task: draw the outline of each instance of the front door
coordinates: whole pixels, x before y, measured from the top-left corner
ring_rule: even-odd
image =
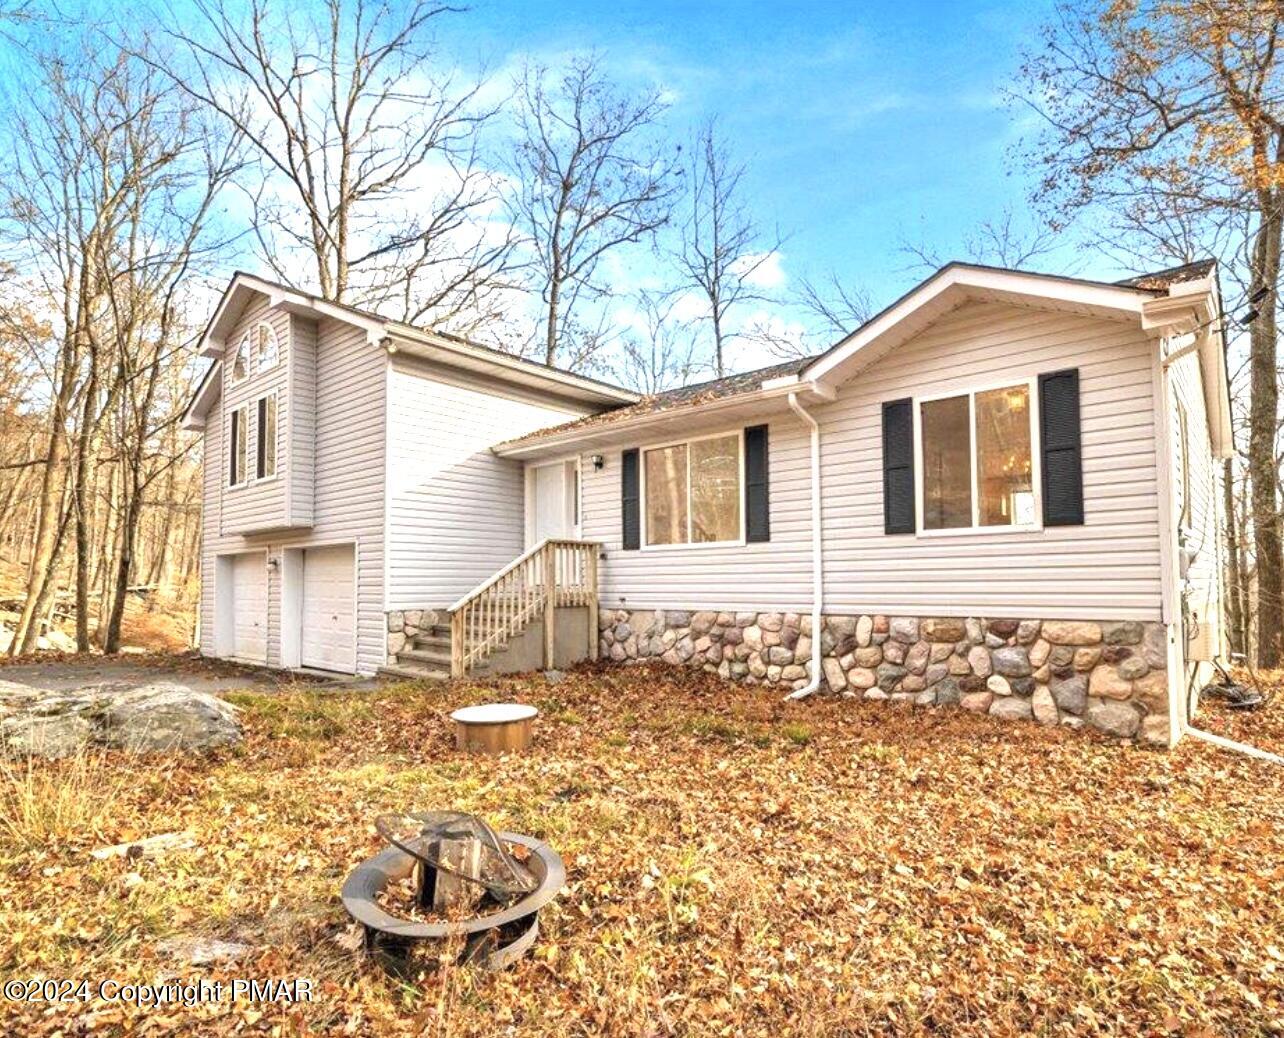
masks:
[[[528,516],[527,533],[528,547],[546,539],[573,539],[577,537],[578,472],[574,460],[534,466],[528,470]]]

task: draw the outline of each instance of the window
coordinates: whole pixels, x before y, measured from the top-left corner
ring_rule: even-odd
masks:
[[[257,478],[262,479],[274,476],[276,472],[277,438],[277,400],[274,394],[259,399],[257,403],[257,446],[256,469]]]
[[[253,364],[255,373],[265,371],[275,366],[278,362],[278,352],[277,339],[273,328],[267,322],[258,324],[254,332]]]
[[[1033,426],[1030,384],[1020,384],[919,402],[922,483],[921,496],[922,530],[1036,526],[1038,522],[1033,466]]]
[[[231,384],[235,385],[245,380],[248,374],[248,368],[250,345],[250,338],[248,332],[242,339],[234,355],[231,373]]]
[[[244,484],[248,479],[247,465],[248,460],[247,427],[248,408],[243,405],[230,412],[229,477],[229,485],[235,487]]]
[[[646,536],[648,546],[737,542],[742,536],[741,434],[738,432],[645,450],[643,463]]]

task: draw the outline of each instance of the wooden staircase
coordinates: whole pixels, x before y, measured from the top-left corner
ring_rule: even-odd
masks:
[[[440,680],[490,671],[502,665],[502,655],[514,640],[538,623],[543,625],[542,667],[553,667],[558,608],[587,607],[588,656],[596,659],[598,606],[597,583],[599,545],[595,542],[548,539],[537,544],[449,607],[450,624],[436,624],[413,639],[396,657],[396,664],[382,669],[382,674],[405,679]]]

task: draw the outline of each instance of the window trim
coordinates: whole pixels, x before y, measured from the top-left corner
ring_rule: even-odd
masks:
[[[916,522],[915,537],[922,538],[965,536],[991,536],[1018,533],[1038,533],[1044,531],[1042,491],[1041,450],[1038,374],[970,385],[937,393],[911,396],[912,408]],[[1029,409],[1032,493],[1034,497],[1035,521],[1031,524],[1000,526],[979,526],[979,496],[977,484],[976,417],[976,396],[981,393],[1022,385],[1028,388]],[[972,440],[970,453],[972,526],[947,529],[925,529],[924,471],[921,403],[967,396],[969,403],[969,429]]]
[[[229,371],[230,386],[239,386],[248,380],[252,373],[250,369],[251,359],[251,333],[247,330],[243,335],[232,357],[232,361]],[[244,362],[244,371],[238,377],[236,365],[243,358]]]
[[[274,389],[260,395],[253,401],[255,416],[255,483],[267,483],[276,479],[280,468],[279,407],[278,391]],[[270,474],[259,476],[258,472],[260,451],[260,445],[263,440],[261,424],[259,420],[261,404],[270,399],[274,402],[274,427],[275,449],[273,455],[273,470]]]
[[[708,434],[697,435],[639,446],[639,522],[640,536],[639,551],[660,551],[742,547],[746,545],[746,513],[744,497],[745,463],[744,427],[735,427]],[[690,541],[674,544],[649,544],[647,496],[646,457],[648,452],[680,445],[688,445],[707,440],[728,438],[734,435],[738,444],[738,475],[739,529],[737,539],[708,542],[696,542]],[[687,479],[687,532],[689,538],[691,531],[691,471],[688,452]]]
[[[228,410],[229,423],[228,434],[228,469],[229,478],[227,486],[228,490],[239,490],[253,482],[248,475],[250,449],[248,430],[249,402],[245,401]],[[245,439],[245,466],[237,467],[237,432]]]
[[[252,364],[253,370],[249,373],[256,375],[270,371],[279,366],[280,362],[280,341],[272,324],[265,320],[261,320],[254,325],[253,336],[250,343]],[[259,358],[255,355],[258,333],[262,328],[267,328],[272,344],[272,351],[273,359],[271,364],[260,365]]]

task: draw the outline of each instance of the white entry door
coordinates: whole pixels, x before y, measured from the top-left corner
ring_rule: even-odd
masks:
[[[240,660],[261,663],[266,661],[267,649],[267,579],[265,554],[260,551],[235,556],[231,561],[231,607],[230,611],[232,636],[231,655]]]
[[[577,515],[578,475],[575,461],[569,461],[537,466],[529,470],[530,487],[528,495],[530,518],[528,525],[528,543],[533,545],[547,538],[572,539],[577,535]]]
[[[354,553],[351,544],[304,550],[303,557],[300,658],[302,666],[351,674],[355,668],[355,588]]]

